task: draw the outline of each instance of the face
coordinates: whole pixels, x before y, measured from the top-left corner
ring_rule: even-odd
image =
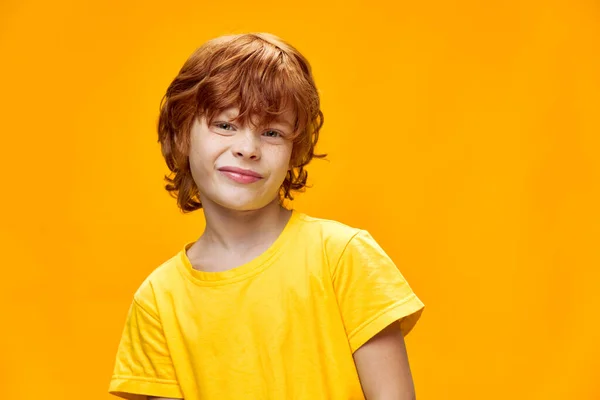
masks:
[[[275,122],[263,127],[241,126],[233,120],[238,114],[238,109],[232,108],[218,114],[210,124],[204,117],[196,118],[191,129],[189,160],[191,173],[200,193],[200,199],[205,208],[213,204],[229,209],[241,211],[259,209],[274,201],[279,195],[279,189],[285,178],[289,168],[293,144],[289,138],[293,132],[294,114],[290,112],[285,113]]]

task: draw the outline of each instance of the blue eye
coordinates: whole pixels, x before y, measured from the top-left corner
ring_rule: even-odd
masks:
[[[282,135],[277,131],[271,130],[270,131],[266,131],[265,134],[270,137],[277,137]]]

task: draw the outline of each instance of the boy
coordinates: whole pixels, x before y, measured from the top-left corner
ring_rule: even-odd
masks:
[[[163,155],[171,172],[166,186],[184,213],[203,208],[207,226],[201,236],[151,273],[135,293],[121,340],[109,392],[127,399],[329,399],[414,399],[415,395],[403,337],[413,328],[424,307],[394,264],[368,232],[329,220],[315,218],[283,206],[283,201],[305,187],[307,174],[304,168],[315,156],[314,149],[324,120],[309,63],[297,50],[271,34],[246,34],[220,37],[209,41],[193,53],[169,87],[161,105],[158,130]]]

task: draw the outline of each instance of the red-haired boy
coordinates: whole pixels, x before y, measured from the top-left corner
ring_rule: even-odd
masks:
[[[166,187],[184,213],[203,208],[207,224],[202,235],[152,272],[135,293],[124,328],[109,389],[112,394],[129,399],[163,398],[195,400],[264,399],[348,400],[353,399],[413,399],[415,395],[404,339],[420,316],[423,306],[396,266],[368,232],[331,220],[316,218],[284,206],[285,199],[292,199],[292,192],[305,189],[307,175],[305,167],[315,156],[315,146],[324,119],[309,62],[293,47],[271,34],[226,35],[209,41],[192,54],[169,87],[161,105],[158,132],[163,155],[170,170]]]

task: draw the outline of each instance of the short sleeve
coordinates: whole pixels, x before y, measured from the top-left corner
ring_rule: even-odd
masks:
[[[147,307],[142,307],[138,301],[134,300],[129,309],[127,318],[118,349],[113,373],[109,388],[109,393],[122,398],[134,400],[146,400],[146,396],[184,398],[177,381],[174,369],[160,321]]]
[[[361,229],[349,240],[332,272],[333,285],[352,352],[356,350],[383,329],[392,323],[399,320],[404,337],[410,332],[421,315],[424,305],[411,288],[396,265],[367,231]]]

